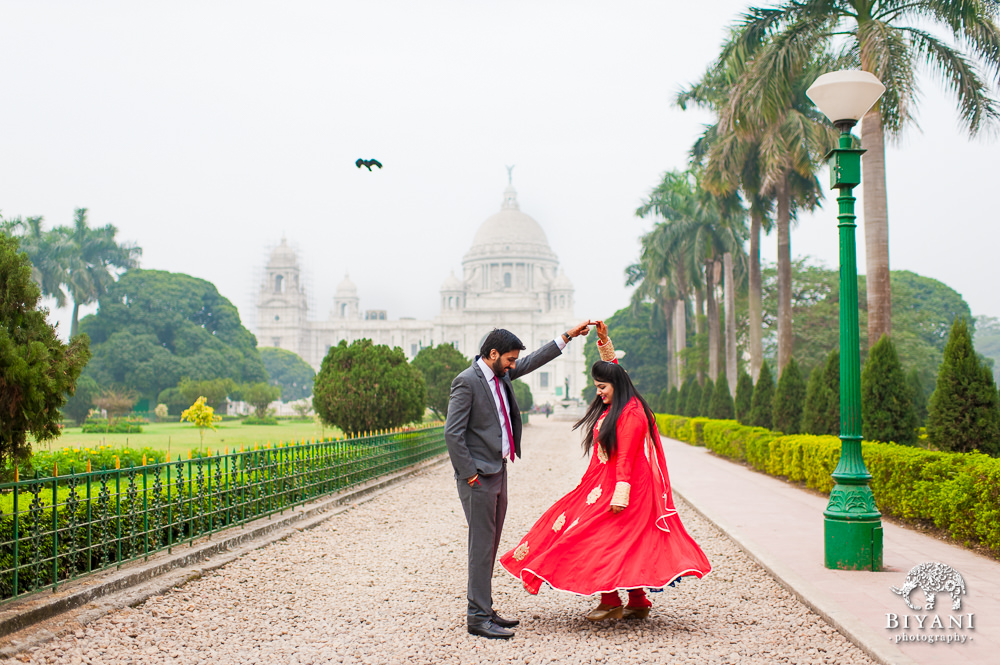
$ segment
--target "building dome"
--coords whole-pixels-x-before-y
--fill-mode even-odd
[[[453,270],[443,283],[440,290],[443,292],[462,291],[464,290],[464,286],[460,280],[455,275]]]
[[[550,247],[545,234],[540,225],[532,218],[519,210],[515,189],[509,184],[504,193],[504,200],[500,211],[484,221],[477,231],[471,247],[464,257],[465,262],[486,258],[518,257],[544,259],[556,262],[557,257]]]
[[[267,266],[269,269],[284,268],[298,268],[297,259],[295,251],[289,247],[285,238],[283,237],[280,243],[271,253]]]
[[[552,283],[551,288],[554,291],[571,291],[575,289],[571,281],[566,275],[565,271],[560,271]]]
[[[357,286],[350,280],[349,275],[345,273],[345,278],[337,287],[335,294],[335,299],[348,298],[357,298]]]

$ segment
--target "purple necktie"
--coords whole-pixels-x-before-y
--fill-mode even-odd
[[[513,463],[515,456],[515,449],[510,422],[501,391],[500,386],[499,378],[494,375],[494,378],[497,395],[500,401],[500,407],[503,414],[504,423],[508,437],[510,452],[510,458]]]

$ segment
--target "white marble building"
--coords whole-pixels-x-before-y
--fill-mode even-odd
[[[275,346],[295,352],[318,370],[328,349],[342,340],[372,339],[376,343],[401,348],[410,360],[424,347],[449,342],[470,359],[477,354],[483,338],[492,328],[501,327],[513,331],[531,351],[577,322],[574,310],[574,286],[562,271],[541,227],[534,219],[520,211],[514,188],[508,185],[500,211],[483,222],[462,262],[461,279],[452,272],[441,285],[441,311],[433,320],[389,319],[384,310],[361,310],[357,286],[346,276],[336,289],[333,306],[326,320],[310,320],[297,257],[285,240],[271,253],[260,289],[257,307],[257,338],[259,346]],[[578,398],[586,380],[582,346],[588,338],[572,340],[562,356],[526,377],[536,403],[554,403],[568,396]]]

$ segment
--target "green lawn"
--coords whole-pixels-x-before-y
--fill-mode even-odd
[[[66,428],[58,439],[48,442],[35,444],[34,450],[56,450],[67,446],[95,447],[102,444],[116,447],[151,448],[170,452],[171,459],[199,446],[199,430],[189,423],[161,423],[144,424],[142,433],[120,434],[83,434],[78,427]],[[232,449],[241,446],[251,446],[256,442],[260,444],[318,439],[337,436],[342,433],[336,428],[322,428],[318,422],[299,422],[279,421],[279,425],[243,425],[241,421],[218,422],[216,431],[205,430],[204,447],[214,451],[224,448]]]

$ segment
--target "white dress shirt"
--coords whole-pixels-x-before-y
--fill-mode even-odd
[[[490,386],[490,392],[493,397],[501,427],[502,437],[502,457],[507,460],[510,456],[510,449],[511,443],[505,423],[504,413],[507,413],[507,421],[510,422],[510,408],[505,390],[501,386],[500,395],[497,394],[497,385],[494,380],[496,375],[491,366],[480,355],[477,362],[483,374]],[[564,350],[567,344],[561,335],[554,340],[560,350]]]

